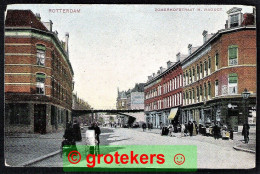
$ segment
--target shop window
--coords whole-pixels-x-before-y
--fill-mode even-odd
[[[228,83],[229,93],[230,95],[235,94],[237,94],[237,84],[238,78],[236,73],[231,73],[233,74],[229,74],[229,79],[228,77],[229,85]]]
[[[45,66],[45,53],[46,49],[44,45],[38,45],[36,46],[37,52],[37,56],[36,54],[37,60],[37,65],[44,66]]]
[[[36,92],[37,94],[41,94],[44,95],[45,93],[45,79],[46,77],[44,73],[37,73],[36,76]]]
[[[215,96],[218,96],[218,80],[216,80],[215,83]]]
[[[9,104],[8,110],[9,108],[10,110],[10,122],[8,123],[13,124],[17,124],[28,125],[30,124],[29,109],[28,104],[21,104],[18,103],[14,104]],[[6,115],[8,112],[7,110]]]
[[[229,62],[229,66],[237,65],[238,63],[238,46],[236,45],[231,45],[233,46],[229,46],[228,51]]]

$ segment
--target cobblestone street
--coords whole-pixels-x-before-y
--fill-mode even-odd
[[[207,137],[199,135],[191,137],[180,137],[180,134],[175,134],[175,137],[163,136],[159,134],[160,130],[156,129],[150,131],[146,130],[144,133],[140,128],[135,129],[119,128],[101,128],[102,133],[100,134],[101,145],[197,145],[198,163],[198,168],[251,168],[255,167],[255,154],[241,151],[237,151],[233,148],[235,141],[231,140],[214,139],[211,137]],[[32,159],[45,153],[50,153],[59,149],[62,139],[56,137],[62,137],[62,133],[57,133],[55,136],[42,138],[37,138],[37,144],[36,139],[30,138],[7,138],[6,143],[7,144],[6,151],[6,163],[10,165],[18,165],[19,162],[24,162],[23,157],[27,160],[27,157]],[[37,166],[41,167],[45,166],[54,167],[62,167],[62,160],[59,154],[53,156],[32,164],[31,166]],[[76,144],[84,144],[85,140],[85,135],[83,132],[83,141]],[[244,162],[241,166],[241,158]],[[29,145],[29,143],[34,143],[34,145]],[[32,148],[25,148],[27,147],[34,147]],[[242,138],[242,136],[236,136]]]

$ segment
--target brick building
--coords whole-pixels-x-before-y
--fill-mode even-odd
[[[144,87],[145,97],[145,108],[146,122],[149,122],[153,124],[153,127],[159,128],[163,125],[166,125],[170,123],[177,123],[179,119],[180,111],[179,109],[182,104],[182,78],[183,74],[182,72],[181,61],[185,56],[178,53],[177,56],[177,62],[174,63],[170,61],[167,62],[167,69],[160,67],[160,71],[159,69],[156,75],[154,72],[152,76],[148,76],[148,80]]]
[[[56,131],[64,128],[66,122],[71,120],[72,99],[73,81],[73,71],[69,59],[68,43],[69,35],[67,32],[65,42],[58,40],[58,31],[52,31],[52,21],[46,22],[42,22],[39,14],[34,14],[29,10],[8,10],[5,22],[5,132],[12,132],[46,133]]]
[[[214,34],[210,34],[206,31],[202,32],[204,42],[202,46],[194,48],[190,43],[188,47],[189,55],[181,62],[183,71],[183,97],[182,118],[182,122],[186,123],[190,120],[204,125],[206,123],[219,122],[237,130],[238,125],[243,125],[246,120],[244,102],[241,94],[245,88],[251,93],[250,97],[247,102],[248,109],[253,109],[256,105],[256,29],[254,21],[255,14],[241,14],[242,9],[234,7],[227,12],[228,16],[226,27]]]

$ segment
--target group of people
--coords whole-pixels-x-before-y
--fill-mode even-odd
[[[72,122],[68,122],[66,125],[66,128],[63,136],[65,140],[62,142],[62,146],[67,145],[76,145],[77,140],[78,141],[82,141],[81,130],[78,122],[76,121],[78,120],[74,120],[72,125]],[[95,132],[95,137],[99,146],[100,141],[99,136],[101,133],[101,131],[97,123],[92,123],[90,127],[87,129],[92,130],[96,131]]]
[[[148,126],[148,130],[152,131],[150,130],[153,128],[153,124],[151,123],[146,123],[148,124],[144,123],[143,122],[142,127],[144,132]]]

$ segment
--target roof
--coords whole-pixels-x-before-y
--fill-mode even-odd
[[[45,31],[49,31],[48,30],[41,21],[37,19],[37,18],[31,10],[8,10],[7,13],[5,22],[5,26],[8,27],[28,27],[37,29]]]

